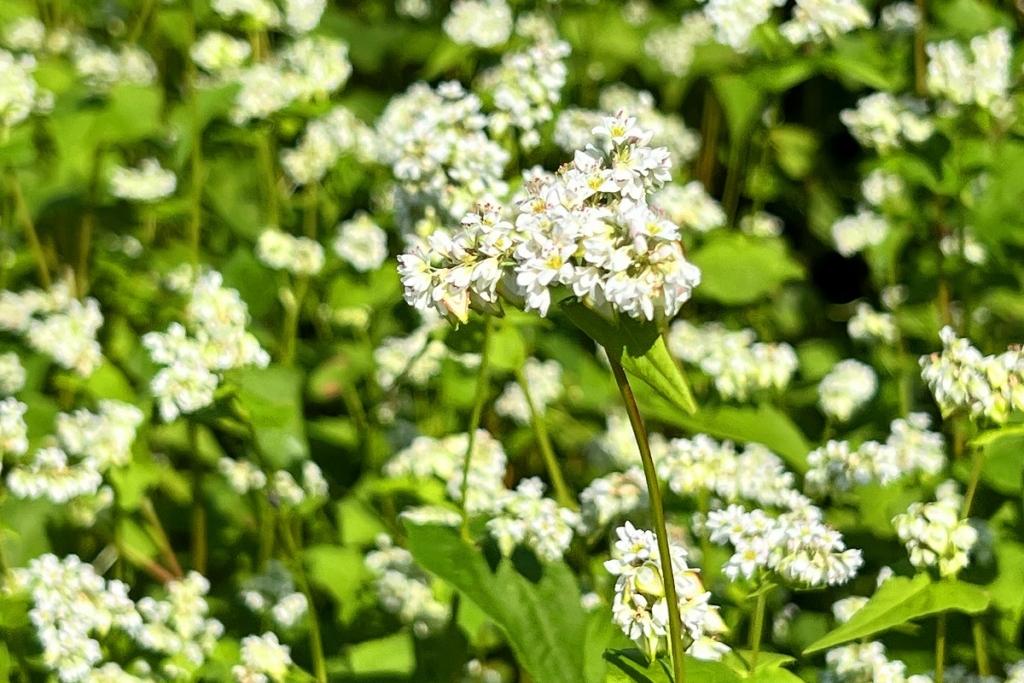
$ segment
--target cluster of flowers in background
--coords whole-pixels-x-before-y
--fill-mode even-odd
[[[676,611],[686,652],[725,677],[761,675],[841,683],[1020,683],[1021,435],[1024,395],[1022,267],[1020,7],[969,0],[870,3],[859,0],[714,0],[605,2],[234,0],[160,2],[4,0],[0,23],[0,679],[76,682],[414,680],[560,683],[586,669],[588,680],[629,654],[599,655],[632,642],[648,661],[668,657]],[[634,415],[623,411],[612,373],[626,364],[652,456],[642,459]],[[886,581],[913,581],[928,609],[886,606]],[[923,627],[889,637],[913,618]]]

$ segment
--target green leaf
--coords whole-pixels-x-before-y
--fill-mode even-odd
[[[559,305],[569,319],[601,346],[629,372],[642,380],[679,410],[691,414],[696,412],[697,407],[687,380],[670,354],[656,324],[652,322],[640,322],[622,315],[615,325],[577,300],[566,300]]]
[[[935,582],[925,574],[918,574],[912,579],[904,577],[894,577],[884,582],[861,610],[854,614],[848,622],[835,629],[806,648],[804,654],[809,654],[839,645],[852,640],[869,637],[919,618],[954,610],[971,614],[979,614],[989,607],[990,599],[988,593],[979,586],[955,580],[946,580]]]
[[[610,637],[610,626],[605,615],[585,613],[580,603],[580,595],[575,576],[563,562],[539,564],[531,557],[532,562],[524,561],[526,575],[519,572],[511,559],[501,559],[493,569],[483,554],[460,539],[457,530],[439,525],[417,525],[406,521],[408,548],[420,566],[448,583],[487,614],[503,632],[518,660],[537,683],[597,683],[605,678],[600,655]]]
[[[816,135],[811,129],[801,126],[790,124],[784,124],[776,127],[769,132],[769,141],[775,153],[775,159],[781,169],[791,178],[799,180],[805,178],[812,170],[819,145]]]
[[[694,291],[697,298],[710,299],[726,305],[741,305],[753,303],[767,297],[778,290],[784,282],[804,278],[804,268],[790,256],[782,240],[755,239],[739,234],[724,234],[692,253],[690,260],[702,270],[702,282]]]
[[[406,631],[381,639],[360,643],[348,649],[346,658],[352,673],[360,676],[369,675],[391,674],[410,675],[415,668],[415,660],[412,636]]]
[[[983,463],[981,477],[985,484],[1002,494],[1011,495],[1020,493],[1024,484],[1022,477],[1024,470],[1024,425],[1011,425],[1001,429],[984,432],[974,439],[973,446],[983,448]]]
[[[636,650],[610,650],[604,653],[604,658],[611,664],[604,683],[672,683],[672,678],[667,668],[667,660],[661,660],[647,664],[646,657]],[[739,683],[743,680],[740,674],[723,662],[702,660],[686,655],[685,660],[685,668],[687,679],[704,683]]]
[[[304,428],[301,399],[303,378],[301,372],[294,368],[275,365],[264,369],[256,368],[244,368],[230,372],[230,379],[237,386],[238,397],[248,412],[258,448],[268,464],[277,469],[285,469],[293,463],[309,458],[309,449]]]
[[[733,144],[737,144],[749,134],[750,129],[762,113],[765,94],[756,84],[755,79],[734,75],[721,75],[712,79],[712,85],[717,96],[722,105]]]

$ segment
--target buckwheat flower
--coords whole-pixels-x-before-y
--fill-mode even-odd
[[[668,604],[665,596],[664,573],[655,533],[637,529],[629,522],[615,531],[618,538],[613,547],[612,559],[605,562],[605,567],[616,579],[612,615],[613,621],[653,661],[659,651],[666,649],[668,632]],[[726,649],[713,641],[714,637],[726,630],[714,606],[710,604],[710,592],[704,590],[697,570],[688,566],[686,551],[678,545],[670,544],[670,558],[682,622],[684,645],[689,653],[712,659],[720,659]]]
[[[978,532],[968,521],[960,518],[964,498],[957,492],[955,483],[947,482],[945,486],[940,486],[936,493],[938,500],[933,503],[913,502],[905,512],[893,518],[892,523],[900,539],[906,546],[912,565],[924,569],[937,567],[942,577],[954,577],[969,564],[969,554],[978,539]]]
[[[306,493],[291,474],[283,469],[274,473],[269,485],[269,491],[272,498],[278,504],[286,504],[294,506],[300,505],[306,498]]]
[[[653,208],[663,212],[672,221],[682,227],[704,233],[725,225],[726,217],[721,205],[710,196],[699,181],[692,181],[684,185],[672,183],[666,185],[653,195],[651,202]]]
[[[935,475],[945,466],[946,460],[944,437],[941,433],[930,431],[931,419],[926,413],[911,413],[905,418],[898,418],[890,424],[890,434],[886,441],[886,445],[896,449],[897,465],[901,472],[907,473],[922,472],[929,475]]]
[[[297,98],[299,93],[299,85],[294,75],[285,71],[280,64],[274,62],[253,65],[243,70],[238,78],[240,87],[236,95],[234,106],[230,112],[231,121],[238,126],[245,125],[252,120],[262,120],[285,108]]]
[[[101,349],[95,337],[104,320],[96,299],[88,298],[83,302],[73,299],[66,302],[64,306],[41,319],[35,317],[29,323],[25,340],[32,348],[49,356],[59,365],[84,377],[90,376],[103,362]]]
[[[43,498],[59,504],[66,503],[75,497],[93,494],[97,492],[102,483],[102,476],[88,460],[77,464],[69,462],[68,455],[58,447],[47,447],[37,450],[28,463],[14,466],[8,473],[7,482],[8,488],[14,497],[33,500]]]
[[[920,23],[920,11],[914,2],[906,1],[901,1],[882,7],[880,18],[880,25],[884,31],[903,33],[909,33],[914,31]]]
[[[163,169],[155,158],[148,158],[141,161],[138,169],[117,166],[112,169],[109,178],[109,190],[112,195],[119,198],[137,202],[153,202],[173,194],[176,188],[176,177],[173,171]]]
[[[432,4],[430,0],[396,0],[395,5],[396,13],[400,16],[418,20],[426,19],[429,16],[432,9]]]
[[[464,674],[460,680],[460,683],[503,683],[505,679],[500,669],[489,666],[479,660],[474,658],[467,662],[464,668]]]
[[[232,668],[232,674],[238,683],[259,683],[268,679],[277,683],[282,683],[287,676],[292,663],[289,646],[280,643],[276,634],[271,631],[260,636],[253,635],[242,638],[240,658],[242,662]]]
[[[120,82],[132,85],[145,86],[152,85],[158,75],[158,71],[155,63],[150,55],[136,45],[129,44],[121,46],[118,56],[120,64]]]
[[[234,38],[226,33],[215,31],[205,32],[189,49],[190,57],[199,67],[212,74],[230,74],[241,68],[251,55],[251,47],[247,41]]]
[[[35,53],[42,49],[45,41],[46,33],[45,25],[38,19],[29,15],[12,20],[5,26],[0,40],[8,50]]]
[[[285,22],[291,32],[299,34],[307,33],[316,28],[326,7],[326,0],[285,0]]]
[[[954,41],[945,41],[925,46],[929,57],[927,83],[929,91],[933,94],[947,99],[955,105],[975,104],[988,110],[998,117],[1006,117],[1012,113],[1012,104],[1009,100],[1010,78],[1010,64],[1012,57],[1012,49],[1009,32],[1004,28],[998,28],[987,34],[973,37],[970,44],[971,57]]]
[[[857,0],[797,0],[791,19],[779,27],[780,33],[793,44],[809,42],[819,43],[857,29],[871,26],[872,19],[866,8]]]
[[[297,625],[306,615],[308,611],[308,602],[306,596],[300,592],[296,592],[284,597],[271,608],[271,615],[276,624],[284,628],[291,628]]]
[[[841,218],[832,225],[831,232],[838,252],[845,257],[850,257],[869,247],[877,246],[884,240],[889,231],[889,226],[885,218],[865,209],[860,209],[856,214]]]
[[[1005,423],[1011,411],[1024,409],[1024,355],[1019,347],[1011,347],[1002,354],[985,356],[966,339],[958,338],[952,328],[944,327],[940,334],[944,350],[921,358],[922,378],[931,390],[944,417],[958,410],[966,411],[972,418],[984,417],[998,424]]]
[[[89,466],[102,473],[113,467],[125,466],[131,458],[131,447],[135,439],[137,427],[141,424],[144,418],[142,411],[133,405],[111,400],[104,400],[99,402],[100,414],[81,409],[69,414],[61,413],[56,418],[56,435],[64,451],[70,455],[76,456],[88,462]]]
[[[262,28],[276,28],[279,24],[281,19],[279,11],[271,0],[211,0],[211,8],[222,17],[226,19],[240,18],[248,21]]]
[[[880,207],[886,204],[900,199],[906,196],[907,189],[905,180],[899,175],[877,168],[867,175],[862,182],[861,188],[864,199],[871,205],[875,207]]]
[[[337,235],[333,243],[335,253],[357,271],[363,273],[379,269],[388,257],[387,235],[367,213],[361,211],[353,218],[337,225]]]
[[[648,504],[648,495],[645,477],[641,469],[635,466],[624,472],[616,472],[593,480],[580,495],[581,519],[581,530],[586,533],[594,533],[602,529],[613,521],[646,508]]]
[[[819,406],[826,415],[841,422],[847,422],[854,412],[870,400],[874,395],[878,386],[877,376],[871,367],[854,359],[847,359],[836,364],[831,371],[818,385]]]
[[[906,677],[905,664],[898,660],[890,661],[886,658],[884,645],[879,642],[870,642],[842,646],[831,649],[826,653],[826,663],[832,678],[839,683],[918,683],[909,680],[924,678],[927,682],[927,677]]]
[[[774,8],[784,6],[784,0],[707,0],[703,12],[714,27],[716,40],[740,52],[748,52],[751,48],[750,37],[754,30],[769,19]]]
[[[714,37],[714,27],[704,12],[691,12],[682,16],[678,24],[650,31],[643,42],[643,48],[646,55],[658,63],[661,69],[670,75],[680,78],[688,74],[693,61],[696,47],[711,42]]]
[[[452,3],[450,13],[444,20],[442,25],[445,32],[453,42],[463,45],[472,45],[484,48],[498,47],[508,41],[513,28],[513,17],[511,9],[504,0],[457,0]]]
[[[1024,683],[1024,660],[1020,660],[1015,663],[1006,665],[1006,679],[1007,683]]]
[[[543,560],[553,562],[560,560],[570,545],[574,529],[580,525],[580,516],[570,509],[561,507],[552,499],[543,497],[545,486],[537,477],[522,480],[514,491],[502,491],[494,502],[492,517],[487,523],[487,528],[503,555],[510,556],[515,548],[521,545],[529,547]]]
[[[352,67],[348,57],[348,46],[345,42],[324,36],[302,36],[279,53],[279,59],[295,90],[295,98],[302,102],[326,100],[329,96],[342,88],[347,82],[352,72]]]
[[[895,320],[892,314],[875,311],[868,303],[859,303],[855,314],[848,322],[848,333],[852,339],[873,343],[877,342],[887,345],[893,345],[898,337],[898,331]]]
[[[967,227],[959,234],[944,235],[940,241],[940,251],[947,257],[960,256],[968,263],[975,265],[984,265],[988,258],[988,253],[984,246],[977,240],[971,228]]]
[[[898,99],[889,92],[876,92],[859,100],[855,109],[845,109],[840,114],[841,121],[850,131],[851,135],[863,146],[876,149],[883,153],[902,147],[903,141],[921,143],[928,139],[934,131],[934,125],[926,116],[923,105],[917,101],[905,98]]]
[[[308,277],[316,275],[322,270],[325,258],[322,246],[314,240],[304,237],[296,237],[275,228],[270,228],[261,233],[256,246],[256,256],[260,261],[274,269],[285,270],[299,277]]]
[[[640,462],[640,455],[632,428],[625,411],[620,410],[608,414],[606,418],[606,431],[597,438],[594,443],[595,449],[614,465],[623,469],[629,468]]]
[[[209,591],[210,585],[207,579],[195,571],[191,571],[184,577],[165,584],[166,596],[163,600],[147,596],[138,601],[137,608],[144,622],[134,635],[138,644],[147,650],[165,655],[168,659],[161,666],[162,673],[171,678],[188,678],[201,666],[212,652],[223,632],[223,626],[218,620],[206,618],[210,608],[205,598]]]
[[[0,395],[11,395],[16,393],[21,390],[24,386],[26,378],[26,372],[20,361],[19,354],[12,352],[0,354]]]
[[[904,473],[899,469],[898,453],[896,447],[869,441],[855,449],[846,441],[829,440],[823,447],[811,451],[807,457],[809,469],[805,476],[805,486],[808,492],[821,496],[830,493],[841,493],[849,491],[855,486],[862,486],[872,483],[878,483],[884,486],[898,479]]]
[[[379,601],[386,611],[396,615],[403,623],[412,625],[414,633],[420,637],[424,637],[443,628],[450,618],[449,604],[435,599],[432,588],[433,579],[415,563],[411,554],[406,550],[393,545],[392,538],[382,533],[376,540],[377,550],[367,553],[364,559],[365,566],[374,577],[374,585]]]
[[[548,405],[554,402],[563,393],[562,376],[562,367],[557,361],[551,360],[542,362],[529,357],[525,362],[523,372],[528,383],[530,401],[528,402],[522,386],[517,382],[509,383],[502,394],[495,402],[495,410],[499,415],[510,418],[521,425],[531,424],[532,419],[530,403],[539,416],[543,416]]]
[[[431,339],[430,335],[436,328],[436,323],[428,322],[416,329],[407,338],[391,337],[385,338],[372,354],[377,367],[375,377],[378,384],[385,390],[391,390],[401,380],[416,386],[422,386],[441,371],[441,362],[450,355],[447,348],[441,340]]]
[[[782,235],[784,225],[782,219],[774,215],[764,211],[759,211],[743,216],[739,222],[739,227],[742,232],[749,235],[757,237],[777,237]]]
[[[868,602],[868,598],[860,596],[852,596],[836,601],[832,606],[832,611],[837,622],[841,624],[845,623]]]
[[[28,449],[27,426],[24,420],[24,416],[28,409],[27,405],[12,397],[0,399],[0,465],[5,456],[20,456],[26,453]]]
[[[32,73],[35,63],[31,57],[18,58],[5,50],[0,50],[0,122],[6,127],[12,127],[25,120],[33,110],[37,95],[38,89]]]
[[[672,114],[664,114],[657,107],[654,97],[649,91],[635,90],[622,83],[615,83],[602,90],[599,99],[599,106],[604,115],[614,115],[620,111],[629,111],[636,117],[638,127],[651,133],[650,146],[655,147],[665,147],[676,164],[684,164],[696,158],[701,146],[701,141],[698,133],[687,128],[679,116]],[[588,136],[580,147],[567,148],[568,152],[585,147],[590,141]],[[590,124],[588,132],[601,123],[601,117]]]
[[[561,90],[565,84],[568,71],[565,62],[570,52],[569,43],[556,40],[551,42],[534,45],[521,52],[510,52],[505,54],[500,65],[483,73],[478,80],[478,90],[489,94],[497,111],[490,116],[489,127],[497,135],[501,135],[511,126],[518,130],[520,143],[524,149],[532,149],[540,143],[537,127],[553,118],[553,107],[561,101]]]

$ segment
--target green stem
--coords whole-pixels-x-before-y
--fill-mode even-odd
[[[559,505],[574,510],[579,508],[565,481],[552,445],[544,417],[537,410],[528,387],[528,380],[521,366],[516,372],[517,381],[522,388],[528,407],[536,439],[540,450]]]
[[[983,623],[980,616],[974,616],[972,619],[972,630],[978,673],[980,677],[988,677],[991,673],[991,666],[987,651],[987,639]]]
[[[646,430],[640,414],[639,409],[623,368],[613,354],[608,354],[608,359],[621,395],[640,451],[648,492],[651,513],[657,539],[660,559],[664,576],[664,584],[669,617],[669,648],[673,666],[675,683],[685,683],[685,658],[682,634],[682,626],[672,564],[668,532],[660,488]]]
[[[308,279],[304,276],[299,276],[296,281],[294,290],[287,290],[291,300],[284,301],[285,315],[283,326],[283,338],[284,342],[281,354],[280,362],[287,367],[293,364],[296,350],[298,331],[298,326],[302,303],[308,289]]]
[[[460,493],[463,517],[462,524],[462,534],[465,540],[471,541],[469,526],[470,519],[467,507],[469,491],[469,478],[473,453],[475,448],[476,433],[480,425],[484,405],[487,397],[489,385],[490,345],[492,322],[490,316],[485,316],[484,323],[484,335],[480,366],[477,372],[477,381],[467,437],[467,448],[463,466]]]
[[[194,63],[190,59],[188,63],[189,103],[189,110],[192,121],[192,144],[189,225],[190,251],[193,267],[197,267],[200,260],[201,230],[202,217],[201,208],[203,185],[205,172],[203,166],[204,161],[202,149],[202,125],[199,107],[199,102],[196,85],[197,71]],[[194,35],[195,29],[193,17],[192,22]]]
[[[944,668],[946,644],[946,613],[943,612],[938,615],[937,626],[935,652],[935,683],[943,683],[944,675]]]
[[[181,578],[184,573],[162,524],[150,499],[145,496],[140,505],[140,510],[152,529],[152,534],[174,578]]]
[[[725,184],[723,192],[722,205],[727,218],[727,224],[734,224],[740,201],[744,170],[745,146],[737,139],[731,139],[728,165]]]
[[[192,542],[192,564],[194,569],[201,574],[206,574],[208,552],[207,529],[207,515],[202,493],[203,471],[202,464],[199,457],[198,438],[198,427],[193,421],[188,421],[189,445],[193,458],[192,501],[191,520]]]
[[[961,515],[963,519],[967,519],[970,515],[972,504],[976,494],[983,468],[985,457],[983,448],[974,448],[972,473],[965,496]]]
[[[309,619],[308,639],[313,663],[314,675],[318,683],[327,683],[326,661],[324,656],[321,632],[312,594],[300,555],[299,550],[300,543],[296,540],[297,533],[289,519],[282,516],[280,526],[281,534],[287,550],[297,585],[307,600]]]
[[[26,239],[35,258],[40,282],[43,288],[48,290],[52,284],[47,264],[47,260],[26,203],[21,186],[13,169],[8,169],[9,182],[17,216],[22,225]]]
[[[260,532],[258,566],[262,571],[273,556],[275,535],[274,530],[276,522],[274,509],[264,495],[259,495],[260,521]]]
[[[926,92],[926,79],[927,61],[925,48],[927,27],[927,0],[914,0],[919,14],[919,20],[914,35],[914,88],[916,96],[924,96]]]
[[[711,185],[713,178],[716,160],[717,142],[721,126],[721,109],[716,101],[712,88],[708,85],[704,94],[701,118],[701,130],[702,148],[696,162],[695,176],[702,184],[708,192],[712,191]]]
[[[257,136],[258,154],[260,162],[261,173],[263,177],[267,204],[267,221],[270,226],[279,226],[280,222],[277,187],[277,180],[273,146],[272,131],[270,124],[266,124],[259,131]]]
[[[750,633],[749,645],[752,652],[750,660],[750,671],[756,671],[762,637],[767,599],[767,590],[762,590],[758,595]]]
[[[314,181],[306,186],[305,193],[304,232],[307,238],[317,240],[318,210],[318,183]]]

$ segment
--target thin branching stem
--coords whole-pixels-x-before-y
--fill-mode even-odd
[[[490,317],[486,316],[484,322],[484,335],[480,366],[478,370],[474,401],[468,429],[466,454],[464,459],[460,492],[463,513],[462,534],[465,540],[470,541],[469,520],[469,513],[467,507],[469,491],[469,480],[472,458],[476,442],[476,433],[480,425],[484,405],[487,397],[489,384],[490,344],[492,321]]]
[[[544,415],[540,414],[534,402],[528,386],[527,378],[521,366],[516,372],[517,380],[521,387],[529,410],[531,421],[538,446],[540,450],[559,505],[574,510],[578,508],[575,498],[566,483],[557,459],[547,428]]]

